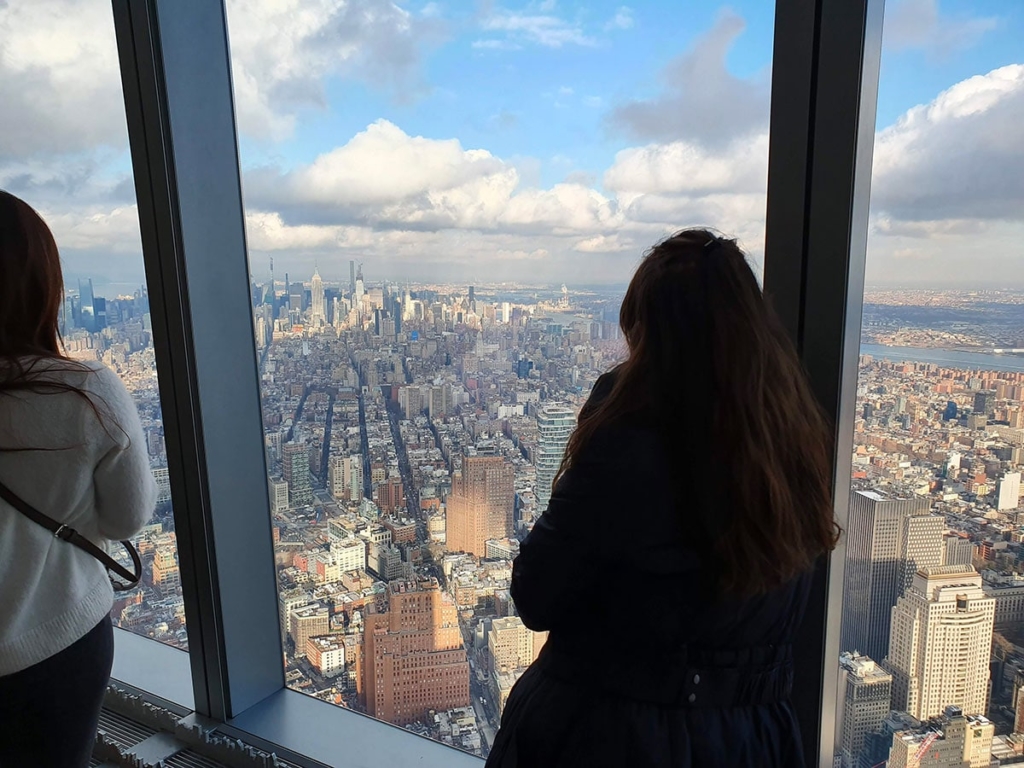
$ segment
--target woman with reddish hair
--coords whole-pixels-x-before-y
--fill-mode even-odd
[[[85,549],[71,544],[71,531],[101,549],[135,535],[149,520],[157,498],[136,406],[118,377],[98,362],[76,362],[65,356],[58,326],[64,298],[60,260],[52,233],[37,212],[17,197],[0,190],[0,638],[0,767],[80,768],[89,764],[101,705],[113,661],[113,635],[109,614],[114,600],[106,567]],[[26,506],[61,524],[57,536],[21,509]]]
[[[598,380],[570,440],[547,508],[524,541],[513,568],[511,591],[519,615],[529,629],[550,632],[541,654],[511,690],[487,768],[577,766],[589,768],[798,768],[804,765],[797,722],[789,700],[793,671],[791,643],[804,611],[813,563],[836,545],[838,531],[831,508],[831,433],[805,378],[798,358],[737,243],[702,229],[685,230],[654,246],[639,265],[621,305],[620,324],[629,348],[628,360]]]

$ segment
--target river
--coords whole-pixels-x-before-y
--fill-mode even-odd
[[[977,370],[1024,372],[1024,356],[1008,354],[999,355],[990,353],[958,351],[934,348],[924,348],[889,346],[874,344],[862,344],[860,350],[861,354],[897,362],[931,363],[944,367]]]

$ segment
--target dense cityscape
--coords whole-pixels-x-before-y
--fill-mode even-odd
[[[511,566],[521,540],[548,502],[550,486],[577,415],[595,380],[625,354],[616,322],[621,289],[570,290],[527,285],[409,285],[364,279],[362,265],[353,264],[341,283],[274,277],[252,283],[255,337],[259,361],[286,678],[291,687],[484,756],[490,748],[509,689],[540,651],[546,636],[523,627],[509,595]],[[1024,435],[1024,364],[1019,295],[890,291],[868,296],[855,430],[835,765],[840,766],[988,766],[1024,762],[1024,591],[1020,473]],[[64,335],[71,356],[99,359],[117,371],[138,400],[161,497],[152,525],[138,537],[146,566],[143,586],[119,599],[113,615],[120,626],[187,648],[146,292],[104,300],[84,280],[67,300]]]

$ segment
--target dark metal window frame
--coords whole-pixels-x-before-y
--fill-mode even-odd
[[[310,764],[479,766],[477,758],[285,688],[267,484],[252,479],[266,477],[258,372],[250,308],[249,275],[224,0],[112,0],[149,291],[190,648],[190,655],[118,631],[114,678],[224,723],[224,729],[266,747],[283,747],[290,756],[305,755]],[[765,270],[765,287],[797,344],[820,401],[836,422],[835,479],[838,518],[845,522],[856,377],[883,0],[776,0]],[[793,699],[802,723],[808,765],[832,764],[843,553],[840,549],[817,569],[811,602],[798,642],[798,658],[813,661],[799,668]]]

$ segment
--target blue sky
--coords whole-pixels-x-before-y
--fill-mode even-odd
[[[722,5],[692,0],[685,2],[648,2],[625,6],[620,2],[559,3],[547,11],[535,2],[519,9],[541,15],[555,11],[592,40],[591,44],[548,47],[520,41],[516,49],[484,49],[473,46],[483,41],[505,41],[504,37],[479,29],[479,7],[469,3],[434,4],[448,12],[442,42],[428,48],[423,70],[427,88],[413,99],[398,99],[384,90],[337,76],[324,83],[325,105],[303,109],[295,135],[281,143],[242,139],[242,153],[247,162],[306,163],[379,118],[389,119],[409,133],[432,138],[458,137],[466,147],[485,147],[500,157],[533,157],[542,161],[542,183],[555,183],[564,176],[564,158],[572,159],[574,168],[600,175],[616,151],[630,145],[629,139],[607,124],[608,108],[631,99],[655,96],[660,91],[659,73],[713,26],[723,12],[734,12],[747,25],[726,58],[727,69],[739,78],[769,77],[774,41],[774,4],[757,0],[742,0]],[[888,126],[910,107],[930,101],[938,92],[963,79],[1024,60],[1024,5],[1000,0],[945,0],[941,3],[942,23],[955,33],[965,19],[968,27],[979,19],[991,19],[993,25],[975,39],[975,33],[949,47],[898,43],[886,46],[878,103],[878,126]],[[607,28],[624,10],[631,26]]]
[[[309,273],[315,260],[326,278],[344,278],[350,257],[367,263],[368,278],[459,280],[463,277],[625,283],[644,247],[681,225],[707,224],[737,235],[757,262],[762,249],[774,5],[761,0],[660,2],[301,0],[227,0],[252,270],[260,277],[271,255],[282,272]],[[1024,286],[1019,244],[1024,235],[1024,147],[1018,139],[1024,105],[1024,4],[999,0],[889,0],[879,102],[868,278],[873,284]],[[0,116],[0,184],[35,203],[53,223],[69,273],[127,286],[142,275],[112,24],[107,0],[38,0],[29,5],[0,6],[0,99],[12,106]]]

